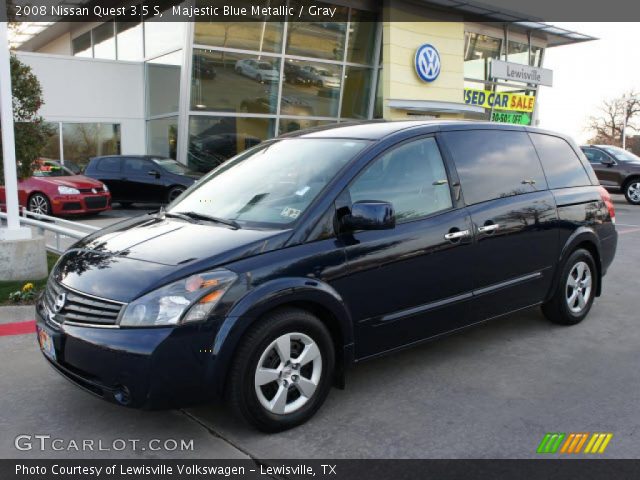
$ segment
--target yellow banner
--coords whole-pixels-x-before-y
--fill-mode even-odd
[[[493,108],[501,110],[527,112],[533,112],[536,97],[532,96],[510,93],[500,92],[493,92],[485,90],[464,89],[464,99],[466,104],[480,106],[486,108]]]

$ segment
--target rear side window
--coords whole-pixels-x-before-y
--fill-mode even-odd
[[[108,172],[119,172],[120,168],[120,159],[116,158],[104,158],[99,160],[97,167],[97,171]]]
[[[526,132],[502,130],[477,130],[473,131],[457,131],[444,133],[447,144],[453,156],[461,183],[466,204],[474,204],[494,199],[533,192],[547,189],[546,181],[536,152]]]
[[[579,158],[568,142],[559,137],[543,134],[531,133],[530,136],[539,156],[541,162],[550,188],[552,189],[591,185],[591,182]]]

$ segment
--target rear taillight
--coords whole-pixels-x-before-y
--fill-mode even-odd
[[[615,210],[613,202],[611,197],[608,191],[604,187],[600,186],[600,191],[601,197],[604,203],[608,210],[611,220],[615,225]]]

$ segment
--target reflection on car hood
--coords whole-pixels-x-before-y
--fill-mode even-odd
[[[197,224],[169,218],[161,219],[147,215],[124,221],[95,233],[76,243],[61,259],[56,269],[56,278],[65,285],[76,290],[105,298],[127,302],[155,288],[193,273],[217,267],[239,259],[251,256],[281,247],[290,235],[290,231],[270,230],[233,229],[208,223]]]
[[[102,182],[82,175],[72,175],[74,176],[52,177],[32,177],[32,179],[41,182],[62,186],[81,189],[92,188],[97,188],[101,189],[103,186]]]

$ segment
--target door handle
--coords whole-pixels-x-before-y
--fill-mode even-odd
[[[468,229],[466,230],[456,231],[445,234],[444,237],[446,240],[453,241],[461,239],[466,237],[470,235],[470,231]]]
[[[486,225],[479,227],[478,228],[478,232],[481,233],[492,233],[498,229],[500,225],[496,224],[488,224],[490,225]]]

